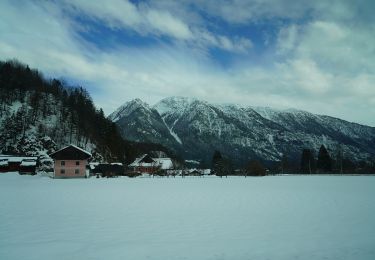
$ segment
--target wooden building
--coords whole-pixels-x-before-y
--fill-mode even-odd
[[[36,173],[36,169],[37,161],[28,159],[30,160],[25,159],[27,160],[22,160],[22,161],[19,167],[19,173],[22,174],[26,174],[35,175]]]
[[[69,145],[49,155],[54,161],[54,178],[82,178],[86,177],[86,167],[88,164],[88,159],[92,156],[89,152],[82,149],[74,145]]]
[[[152,173],[156,172],[160,170],[168,170],[173,168],[173,163],[171,159],[172,158],[152,158],[149,154],[145,154],[135,160],[134,162],[129,165],[129,167],[133,172],[146,173]]]
[[[92,171],[93,175],[99,175],[103,177],[107,177],[122,176],[125,174],[125,169],[122,163],[100,163],[92,167]]]
[[[36,174],[37,160],[39,159],[36,157],[27,156],[15,155],[0,155],[0,172],[18,172],[21,174],[32,174],[32,175]]]

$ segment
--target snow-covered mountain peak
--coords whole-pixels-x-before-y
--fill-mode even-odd
[[[126,102],[116,110],[108,116],[109,119],[114,122],[118,121],[121,118],[127,116],[137,109],[142,108],[146,110],[150,110],[151,109],[149,105],[138,98],[137,98],[130,101]]]
[[[181,113],[185,110],[194,102],[198,101],[199,100],[195,98],[176,96],[171,96],[173,97],[168,97],[161,100],[152,107],[158,111],[160,115],[164,115],[169,113],[172,112],[176,113]]]
[[[111,119],[117,123],[124,137],[136,141],[145,141],[162,144],[169,148],[185,159],[197,159],[209,162],[214,150],[219,150],[239,164],[244,162],[250,158],[257,158],[268,161],[279,161],[281,154],[288,154],[288,157],[298,160],[303,149],[307,147],[316,150],[324,143],[332,153],[340,143],[346,154],[357,161],[375,154],[375,128],[351,123],[335,118],[319,115],[296,109],[276,109],[268,107],[255,107],[232,104],[218,104],[187,97],[167,97],[151,107],[139,100],[126,104],[111,115]],[[134,112],[134,107],[142,107]]]

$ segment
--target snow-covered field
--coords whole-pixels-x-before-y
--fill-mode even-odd
[[[257,178],[233,177],[229,178],[137,178],[56,180],[45,177],[20,176],[14,173],[0,174],[0,259],[141,259],[228,259],[233,260],[258,259],[325,259],[352,260],[375,259],[375,176],[280,176]]]

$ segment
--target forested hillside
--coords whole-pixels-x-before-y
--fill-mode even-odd
[[[114,123],[106,119],[102,109],[96,108],[89,94],[84,88],[77,86],[69,86],[56,79],[47,79],[38,71],[16,61],[0,62],[0,153],[21,154],[43,156],[67,144],[74,144],[92,152],[96,160],[129,162],[141,153],[150,150],[166,150],[163,146],[151,144],[130,142],[122,139]]]

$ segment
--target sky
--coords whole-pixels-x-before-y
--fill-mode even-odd
[[[16,59],[42,71],[48,77],[60,78],[71,84],[83,86],[88,90],[97,106],[102,108],[107,115],[128,100],[139,98],[152,105],[164,97],[181,96],[193,97],[215,103],[234,103],[246,106],[266,106],[276,108],[294,108],[337,117],[350,121],[375,126],[375,14],[375,1],[331,0],[302,1],[286,0],[170,0],[140,1],[118,0],[96,1],[88,0],[0,0],[0,60]]]

